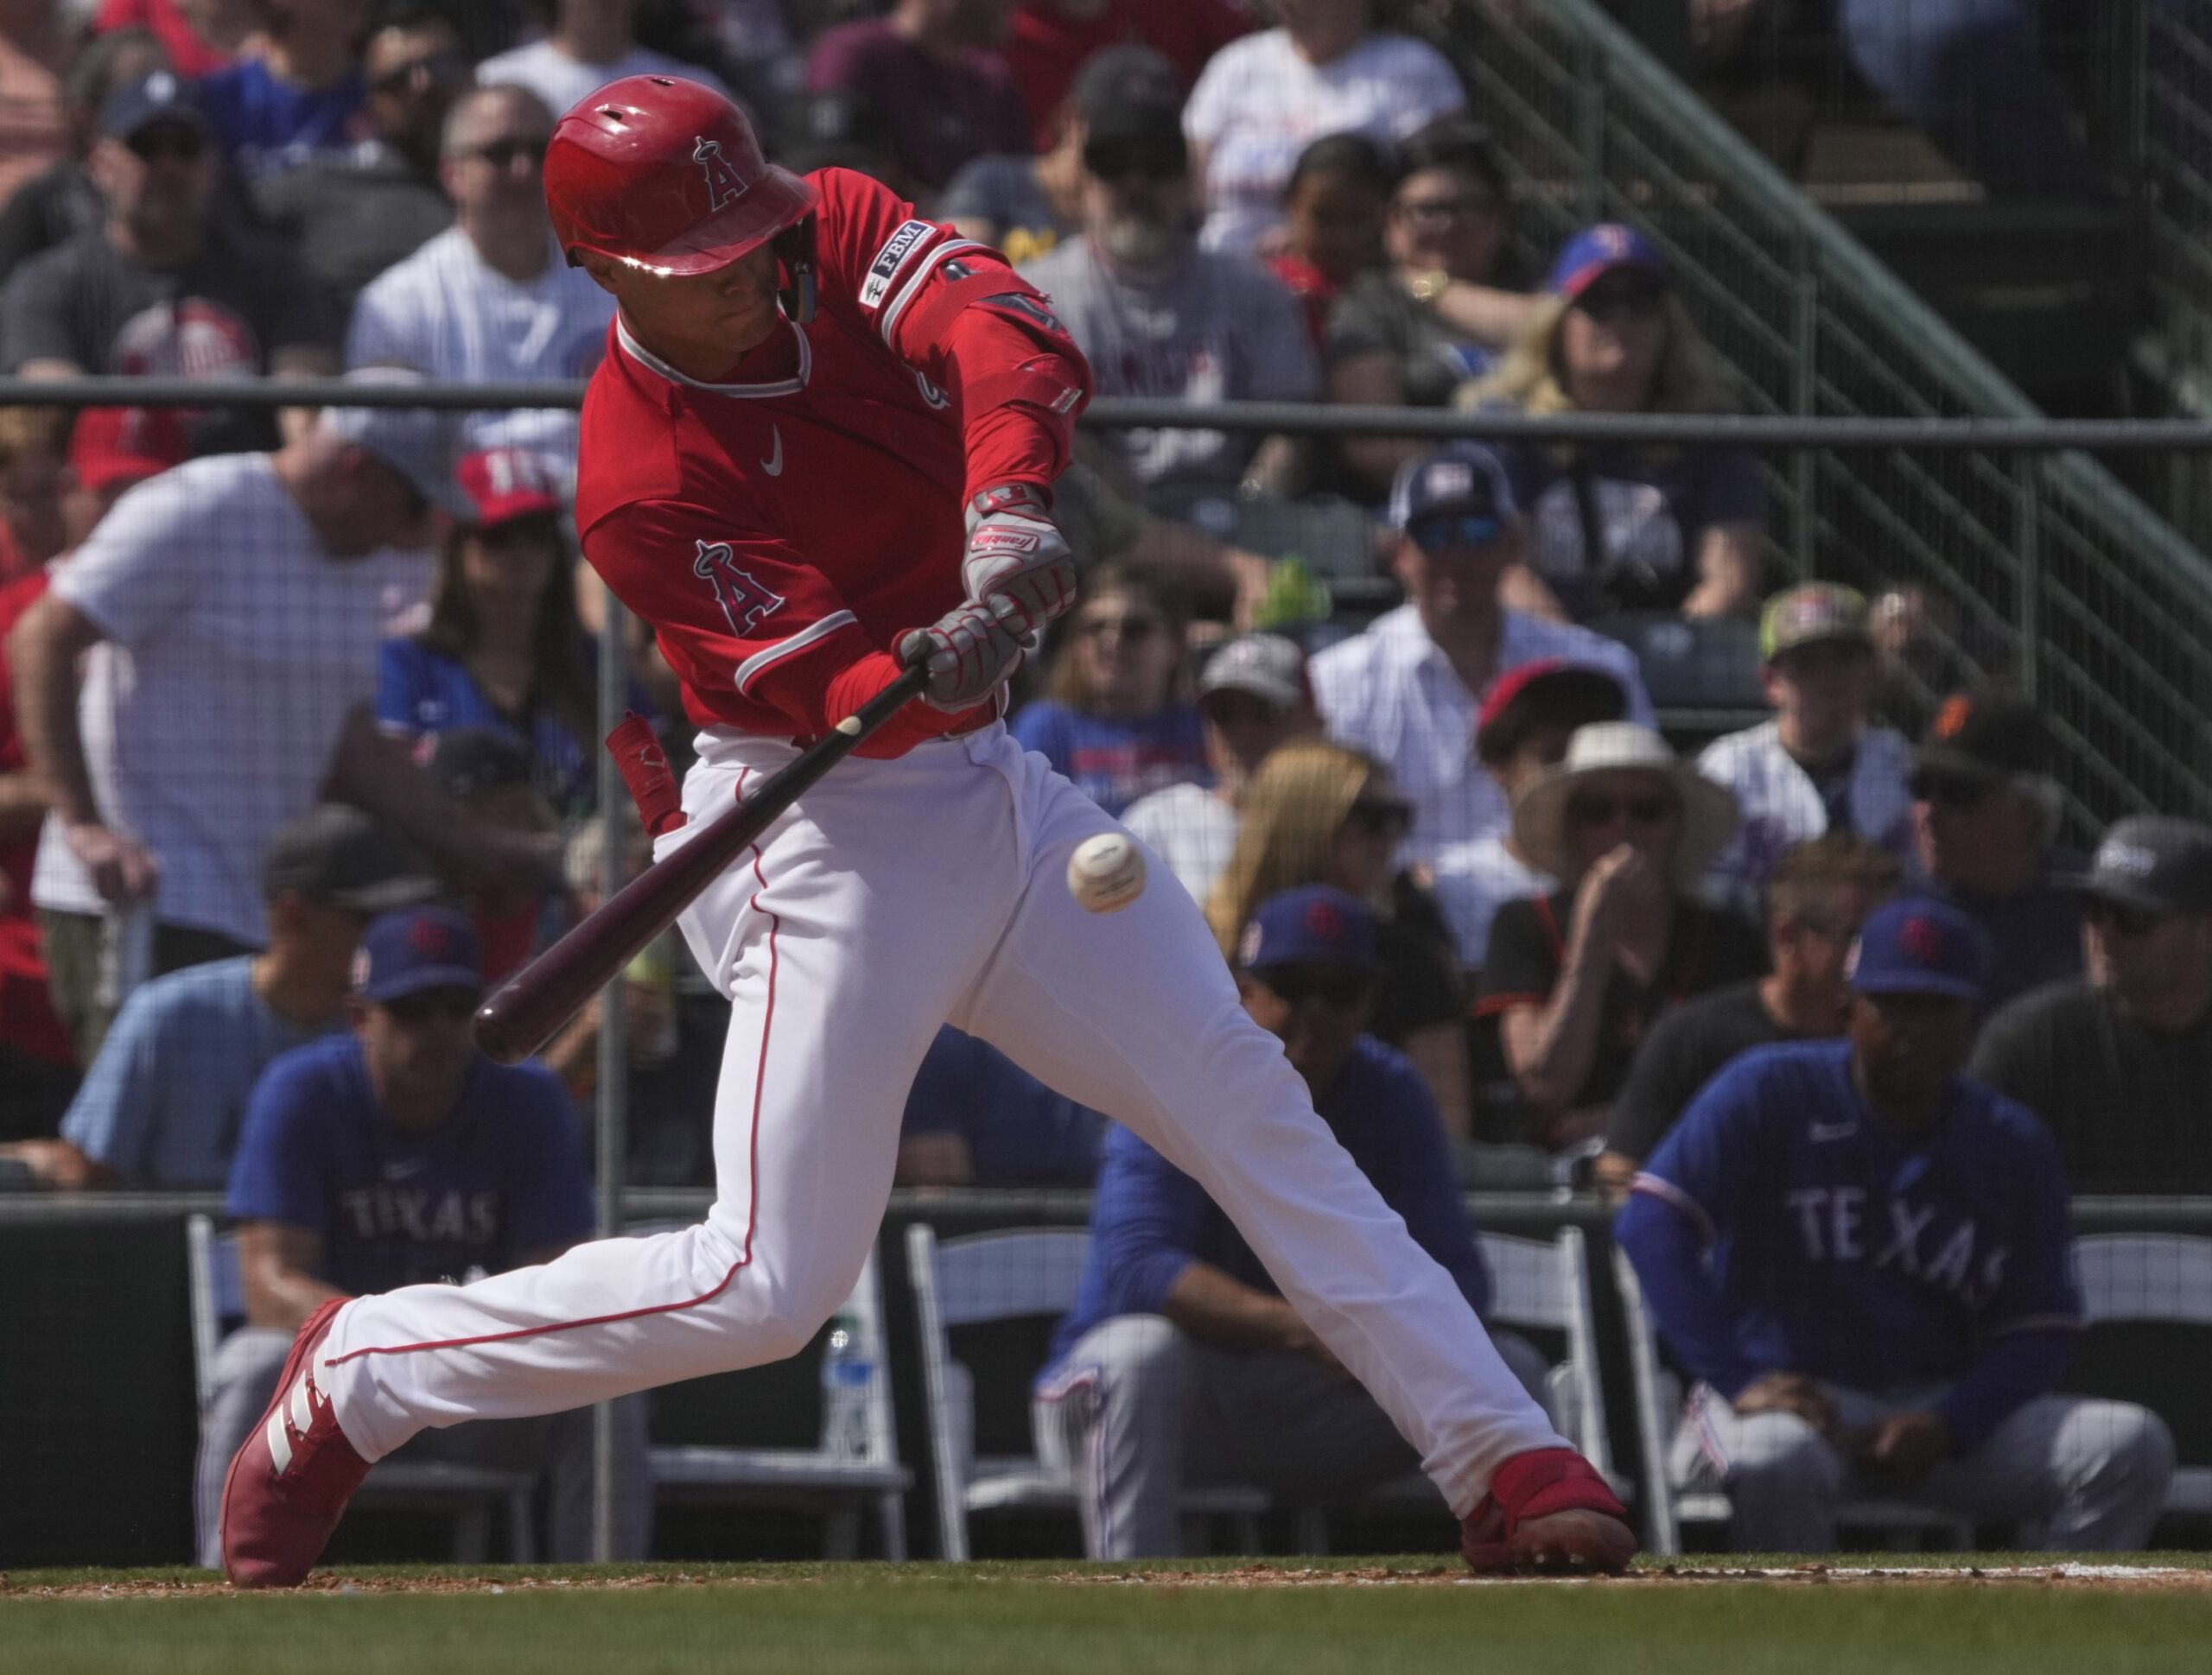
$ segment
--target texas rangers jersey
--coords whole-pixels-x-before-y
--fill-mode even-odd
[[[1930,1135],[1910,1142],[1869,1109],[1852,1082],[1850,1043],[1834,1041],[1758,1048],[1732,1062],[1709,1082],[1633,1183],[1636,1196],[1658,1200],[1689,1219],[1708,1241],[1709,1266],[1747,1375],[1788,1368],[1860,1389],[1891,1389],[1955,1380],[1991,1338],[2010,1332],[2077,1326],[2082,1310],[2071,1270],[2067,1189],[2055,1143],[2032,1114],[1989,1088],[1962,1078],[1951,1084],[1946,1113]],[[1624,1212],[1619,1236],[1634,1254],[1637,1232]]]
[[[576,517],[586,556],[620,600],[654,625],[695,721],[779,737],[817,735],[841,716],[826,713],[830,681],[961,602],[964,503],[972,490],[1015,481],[1048,485],[1064,464],[1067,426],[1088,394],[1088,370],[1037,294],[993,251],[921,218],[887,189],[860,174],[832,168],[817,174],[819,303],[810,324],[785,321],[718,384],[689,378],[645,350],[619,315],[584,403]],[[940,724],[955,728],[988,716],[986,708]]]

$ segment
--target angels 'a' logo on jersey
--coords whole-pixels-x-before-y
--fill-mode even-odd
[[[785,601],[736,565],[733,550],[729,543],[697,541],[695,574],[709,583],[734,635],[742,639],[759,621],[783,606]]]
[[[748,188],[748,183],[743,179],[735,165],[725,156],[721,141],[702,136],[696,137],[693,160],[702,168],[709,196],[709,211],[718,211],[736,201]]]

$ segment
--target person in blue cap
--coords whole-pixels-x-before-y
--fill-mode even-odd
[[[558,1080],[540,1063],[504,1068],[475,1051],[470,1024],[484,988],[480,940],[467,917],[442,906],[387,912],[369,924],[356,955],[347,1031],[278,1056],[265,1071],[247,1107],[228,1186],[246,1323],[219,1346],[202,1425],[198,1513],[202,1562],[220,1566],[217,1516],[225,1470],[270,1398],[300,1322],[327,1298],[416,1285],[449,1284],[543,1261],[594,1234],[596,1214],[575,1113]],[[592,1556],[589,1410],[571,1413],[429,1430],[400,1456],[549,1471],[553,1557],[576,1560]],[[641,1400],[618,1403],[618,1549],[624,1557],[644,1558],[652,1511]]]
[[[2017,1528],[2023,1545],[2064,1551],[2138,1549],[2156,1523],[2175,1463],[2174,1442],[2161,1419],[2136,1405],[2056,1394],[2082,1323],[2064,1178],[2056,1143],[2026,1109],[1961,1074],[1991,972],[1987,939],[1964,912],[1925,897],[1889,902],[1867,919],[1851,958],[1848,1038],[1755,1049],[1718,1074],[1637,1177],[1615,1229],[1667,1342],[1697,1382],[1669,1465],[1679,1487],[1728,1494],[1738,1546],[1754,1551],[1832,1551],[1845,1499],[1878,1494]]]
[[[1092,1215],[1092,1242],[1074,1308],[1060,1324],[1037,1393],[1066,1457],[1096,1464],[1078,1475],[1086,1551],[1094,1558],[1132,1558],[1178,1553],[1181,1498],[1187,1486],[1256,1483],[1286,1506],[1337,1505],[1418,1470],[1420,1462],[1380,1406],[1344,1369],[1281,1294],[1263,1265],[1199,1185],[1124,1127],[1109,1131]],[[1283,891],[1260,905],[1239,947],[1239,987],[1247,1012],[1276,1037],[1312,1091],[1318,1112],[1422,1248],[1448,1272],[1478,1316],[1490,1304],[1490,1278],[1454,1183],[1438,1111],[1413,1063],[1363,1031],[1381,970],[1374,914],[1358,898],[1325,885]],[[1541,1390],[1545,1363],[1526,1342],[1493,1332],[1501,1357],[1533,1394]]]
[[[1529,523],[1529,574],[1516,583],[1535,593],[1547,590],[1574,621],[1619,612],[1678,610],[1693,618],[1750,613],[1762,595],[1766,500],[1758,460],[1741,448],[1590,448],[1502,442],[1497,447]],[[1718,365],[1675,294],[1671,265],[1649,238],[1629,225],[1607,222],[1580,232],[1560,251],[1546,283],[1550,305],[1534,314],[1502,365],[1463,399],[1536,414],[1713,414],[1731,409]]]

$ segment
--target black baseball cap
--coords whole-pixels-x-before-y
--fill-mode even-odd
[[[493,790],[532,781],[532,758],[528,749],[509,734],[487,727],[468,726],[450,729],[436,735],[427,765],[431,775],[450,796],[464,800]]]
[[[168,69],[156,70],[115,90],[102,105],[99,116],[100,132],[107,137],[124,142],[160,121],[179,122],[205,137],[212,131],[193,83]]]
[[[322,803],[279,830],[264,853],[262,872],[264,899],[272,900],[287,892],[348,910],[374,914],[433,900],[442,893],[442,885],[429,862],[388,827],[355,807]]]
[[[2159,916],[2212,912],[2212,827],[2177,816],[2144,815],[2122,819],[2107,831],[2088,872],[2067,882],[2075,891],[2117,906]]]
[[[1077,73],[1068,97],[1084,125],[1084,162],[1095,169],[1096,159],[1142,147],[1188,162],[1182,125],[1183,95],[1172,65],[1164,55],[1148,48],[1125,44],[1094,53]]]
[[[2018,777],[2048,775],[2052,746],[2047,726],[2032,701],[2016,693],[1994,687],[1954,694],[1942,703],[1915,758],[1915,780],[1928,773],[1994,785]]]

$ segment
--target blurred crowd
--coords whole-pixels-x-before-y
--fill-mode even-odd
[[[1186,889],[1346,1145],[1418,1177],[1494,1185],[1586,1186],[1636,1206],[1635,1256],[1671,1343],[1726,1403],[1764,1369],[1700,1354],[1726,1299],[1698,1291],[1664,1216],[1710,1235],[1734,1191],[1714,1130],[1793,1120],[1804,1095],[1744,1055],[1804,1049],[1880,1114],[1971,1102],[1994,1171],[2022,1147],[2056,1193],[2212,1191],[2198,1103],[2212,1093],[2212,830],[2175,818],[2123,820],[2091,859],[2064,850],[2050,724],[2024,696],[1962,678],[1955,625],[1919,591],[1777,585],[1760,465],[1738,450],[1461,444],[1163,428],[1085,433],[1054,507],[1086,571],[1081,600],[1027,673],[1013,730],[1147,842],[1158,889]],[[576,433],[569,412],[227,409],[213,388],[207,408],[0,411],[0,1174],[6,1184],[225,1190],[243,1224],[251,1323],[288,1330],[332,1286],[384,1285],[527,1260],[589,1233],[586,1139],[610,1062],[626,1074],[632,1183],[711,1184],[711,1112],[728,1005],[667,940],[629,967],[620,1060],[602,1055],[596,1001],[524,1073],[474,1056],[465,1026],[474,1001],[650,860],[636,816],[598,796],[601,600],[566,521]],[[1432,29],[1372,0],[898,0],[881,16],[817,0],[4,0],[0,21],[0,366],[11,374],[471,383],[580,378],[603,352],[613,301],[553,247],[539,175],[556,114],[620,75],[666,73],[729,91],[791,168],[860,169],[1012,257],[1050,296],[1109,396],[1615,414],[1726,412],[1732,397],[1645,233],[1599,224],[1541,253],[1515,235],[1515,181]],[[1101,1215],[1135,1215],[1191,1183],[982,1044],[947,1029],[916,1079],[898,1171],[908,1186],[1113,1183]],[[632,629],[628,704],[680,763],[688,747],[670,671]],[[1733,714],[1669,701],[1685,663],[1731,672]],[[1862,925],[1903,904],[1878,968],[1853,961]],[[1426,1205],[1441,1260],[1468,1237],[1458,1211]],[[2134,1528],[2116,1512],[2068,1526],[2082,1546]],[[1274,1315],[1271,1346],[1312,1358],[1312,1335]],[[1067,1348],[1154,1299],[1070,1323]],[[1953,1411],[1955,1439],[2015,1410]],[[1968,1310],[2063,1307],[2008,1292]]]

